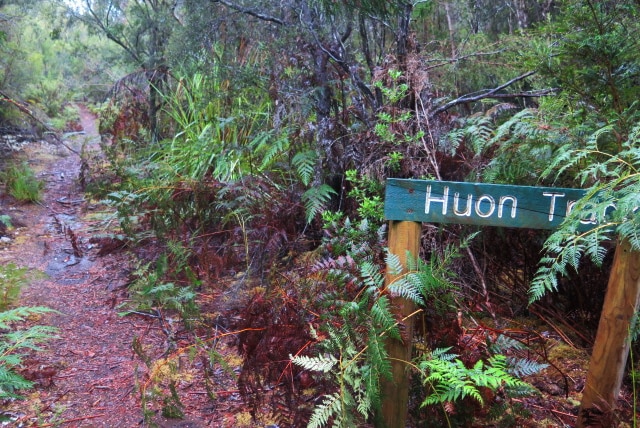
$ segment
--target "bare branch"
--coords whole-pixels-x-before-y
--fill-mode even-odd
[[[498,92],[505,88],[534,74],[536,71],[530,71],[521,75],[520,75],[497,87],[492,89],[488,89],[473,93],[464,95],[436,108],[430,113],[430,117],[433,117],[457,105],[465,103],[477,101],[482,99],[491,98],[538,97],[550,94],[556,91],[555,89],[548,89],[537,91],[530,91],[511,94],[498,94]]]
[[[42,120],[35,115],[28,107],[27,103],[23,101],[20,101],[10,96],[4,92],[0,90],[0,102],[6,102],[11,104],[15,106],[21,112],[25,114],[32,119],[42,126],[56,141],[60,143],[69,150],[79,156],[81,155],[75,150],[67,145],[60,137],[57,131],[52,128]]]
[[[220,3],[230,8],[242,13],[252,16],[261,20],[275,23],[281,25],[285,25],[285,22],[280,19],[276,17],[259,12],[255,10],[238,5],[226,0],[210,0],[214,3]]]
[[[559,89],[557,88],[548,88],[546,89],[531,91],[511,93],[495,94],[485,97],[488,98],[496,99],[509,98],[535,98],[557,93]]]
[[[85,7],[91,17],[89,18],[85,18],[80,14],[74,13],[75,17],[81,20],[91,26],[95,26],[104,33],[107,38],[115,43],[123,49],[138,65],[143,66],[144,62],[143,61],[131,46],[131,45],[126,38],[122,39],[112,32],[109,26],[109,17],[110,19],[112,4],[109,5],[109,9],[106,13],[103,21],[96,11],[93,9],[89,0],[85,0]],[[68,10],[72,10],[69,7]]]

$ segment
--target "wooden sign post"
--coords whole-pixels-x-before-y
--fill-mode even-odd
[[[630,326],[637,309],[640,292],[640,253],[632,250],[628,241],[622,241],[617,246],[594,345],[582,398],[577,428],[592,426],[615,427],[615,409],[623,377],[630,346]]]
[[[469,224],[476,225],[544,229],[556,229],[586,192],[580,189],[552,188],[418,180],[388,179],[386,188],[385,217],[390,222],[389,235],[389,250],[405,264],[407,251],[417,258],[420,246],[421,222]],[[621,242],[616,251],[590,365],[577,427],[585,427],[597,416],[599,421],[612,415],[615,408],[629,351],[629,329],[640,299],[640,252],[633,252],[628,242]],[[388,352],[391,359],[393,381],[383,383],[383,423],[385,428],[405,428],[409,388],[409,376],[406,369],[411,355],[411,339],[413,331],[413,320],[407,318],[414,308],[408,301],[394,300],[399,319],[405,319],[406,343],[389,340]],[[585,229],[596,226],[596,219],[587,218],[580,220]],[[395,279],[387,275],[387,284]]]
[[[402,341],[391,339],[387,340],[387,351],[390,361],[392,372],[392,381],[384,380],[382,386],[384,393],[387,398],[382,401],[382,415],[387,427],[405,427],[405,423],[409,396],[409,377],[406,362],[411,360],[413,329],[413,323],[412,319],[407,319],[404,324],[401,335],[408,340]],[[407,255],[416,259],[419,255],[422,228],[421,223],[406,221],[395,222],[391,221],[389,225],[388,239],[389,251],[398,256],[399,260],[405,269],[407,265]],[[415,304],[409,300],[396,297],[392,299],[392,306],[397,308],[399,318],[404,319],[410,316],[415,310]],[[397,278],[388,272],[384,282],[389,285]]]

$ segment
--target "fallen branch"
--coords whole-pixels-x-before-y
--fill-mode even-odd
[[[25,114],[38,123],[44,128],[47,133],[53,136],[58,143],[62,145],[70,151],[79,156],[80,156],[80,153],[67,145],[59,136],[58,133],[39,118],[28,108],[26,103],[18,101],[8,95],[2,91],[0,91],[0,101],[4,101],[9,103],[15,106],[21,112]]]
[[[475,93],[464,95],[445,104],[437,108],[430,112],[430,117],[433,117],[455,106],[466,103],[473,102],[488,98],[509,98],[538,97],[548,95],[557,91],[555,89],[547,89],[536,91],[530,91],[508,94],[502,94],[498,92],[509,86],[534,74],[536,71],[529,71],[529,72],[522,74],[495,88],[483,90]]]

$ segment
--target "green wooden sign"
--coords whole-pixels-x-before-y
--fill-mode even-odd
[[[386,220],[395,220],[438,223],[450,223],[540,229],[553,229],[559,226],[578,200],[585,194],[585,190],[565,188],[552,188],[474,183],[398,179],[388,179],[386,185],[385,216]],[[581,220],[586,228],[595,223],[592,219]]]

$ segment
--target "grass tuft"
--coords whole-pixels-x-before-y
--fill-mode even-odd
[[[20,165],[11,165],[0,177],[5,184],[7,193],[22,202],[39,202],[42,198],[42,191],[45,183],[37,179],[32,169],[25,162]]]

